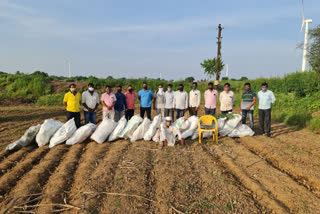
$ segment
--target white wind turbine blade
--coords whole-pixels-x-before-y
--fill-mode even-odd
[[[300,32],[302,32],[305,22],[304,11],[304,1],[302,0],[302,24]]]

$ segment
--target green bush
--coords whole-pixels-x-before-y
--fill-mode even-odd
[[[308,125],[307,123],[309,129],[313,131],[320,132],[320,116],[316,116],[312,118],[308,123]]]
[[[285,123],[288,125],[298,129],[306,127],[307,122],[309,122],[312,118],[311,114],[309,112],[305,111],[293,111],[295,112],[290,112],[285,119]]]
[[[64,94],[55,94],[51,95],[46,95],[39,98],[36,102],[36,104],[40,106],[45,105],[62,105],[63,101]]]

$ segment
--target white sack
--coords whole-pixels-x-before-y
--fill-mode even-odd
[[[144,140],[148,141],[152,139],[152,137],[156,134],[156,130],[159,128],[161,121],[161,115],[156,115],[158,116],[155,116],[149,128],[145,134],[144,136]]]
[[[198,127],[198,122],[199,118],[196,116],[193,116],[189,117],[187,121],[189,125],[188,124],[189,128],[182,133],[182,138],[187,139],[185,138],[191,137],[194,133],[194,132]]]
[[[114,141],[119,138],[119,136],[126,126],[127,125],[127,121],[124,115],[118,122],[118,123],[116,127],[110,135],[108,139],[109,142]]]
[[[39,131],[36,137],[36,141],[39,147],[43,146],[49,143],[50,139],[61,126],[63,126],[63,123],[59,121],[51,119],[48,119],[44,121],[44,122],[41,126]]]
[[[6,150],[17,150],[34,142],[36,136],[40,129],[41,125],[39,124],[35,126],[31,126],[24,134],[21,138],[13,143],[9,144],[6,148]]]
[[[116,122],[107,118],[105,118],[97,128],[90,138],[96,142],[100,144],[104,143],[105,141],[115,128],[117,124]]]
[[[244,124],[240,124],[227,136],[232,137],[238,137],[253,136],[255,133],[251,128]]]
[[[222,130],[220,131],[222,132],[219,132],[221,136],[226,136],[234,130],[241,120],[242,119],[241,115],[237,114],[235,114],[233,119],[227,120]]]
[[[93,133],[96,128],[96,125],[91,123],[89,123],[85,125],[76,130],[72,136],[66,142],[67,145],[73,145],[78,143],[82,143],[84,141]]]
[[[199,136],[199,129],[197,128],[194,132],[191,138],[193,140],[197,139]]]
[[[61,127],[58,130],[53,136],[50,140],[49,148],[51,148],[66,141],[67,140],[72,136],[77,129],[74,119],[75,118],[73,118],[68,121]]]
[[[151,121],[151,120],[146,117],[136,130],[134,132],[130,140],[131,144],[132,143],[138,140],[143,139],[143,138],[145,134],[149,128],[152,122]]]
[[[181,130],[185,121],[184,117],[181,117],[178,119],[173,123],[172,122],[172,126],[174,126],[180,130]]]
[[[120,138],[124,138],[126,139],[131,138],[133,133],[143,121],[143,119],[140,115],[136,115],[132,117],[128,122],[126,126],[123,130],[119,136]]]
[[[226,117],[224,118],[220,118],[217,120],[218,126],[218,132],[220,133],[223,129],[225,125],[227,118]]]

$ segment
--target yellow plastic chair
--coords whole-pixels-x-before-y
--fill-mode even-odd
[[[201,117],[200,117],[198,121],[199,137],[199,143],[202,143],[203,139],[203,132],[212,132],[213,134],[213,141],[217,143],[218,143],[218,125],[217,121],[215,117],[211,115],[206,115]],[[215,128],[213,129],[212,130],[213,121],[215,124]]]

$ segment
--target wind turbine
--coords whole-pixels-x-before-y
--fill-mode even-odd
[[[304,14],[304,1],[302,0],[302,24],[300,32],[302,32],[304,25],[304,24],[306,25],[305,28],[305,32],[304,45],[303,50],[302,67],[302,72],[305,72],[306,68],[307,49],[308,45],[308,29],[309,23],[312,23],[312,19],[305,19]]]

